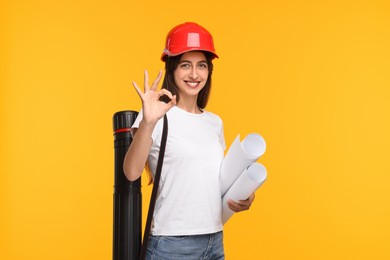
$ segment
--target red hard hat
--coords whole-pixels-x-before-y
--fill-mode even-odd
[[[218,57],[218,56],[215,52],[212,35],[203,27],[195,23],[191,22],[187,22],[174,27],[168,34],[166,40],[166,45],[161,57],[161,60],[164,61],[167,56],[174,56],[190,51],[196,50],[209,52],[213,54],[213,58]]]

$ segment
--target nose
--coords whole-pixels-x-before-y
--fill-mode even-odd
[[[190,75],[189,75],[191,79],[197,79],[198,77],[198,73],[196,67],[197,66],[193,66],[190,72]]]

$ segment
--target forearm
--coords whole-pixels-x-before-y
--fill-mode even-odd
[[[149,86],[148,79],[148,74],[145,69],[145,80],[144,84],[145,94],[141,91],[134,81],[133,84],[142,101],[143,117],[137,130],[134,129],[134,138],[126,154],[123,167],[124,172],[128,180],[133,181],[139,178],[145,166],[146,161],[148,157],[152,143],[152,138],[151,138],[154,128],[160,118],[161,119],[164,115],[164,114],[176,104],[176,96],[174,95],[166,89],[157,90],[158,84],[162,76],[162,72],[161,70],[151,86]],[[171,100],[167,103],[160,101],[160,97],[167,95]]]
[[[149,153],[152,144],[152,140],[151,136],[156,123],[146,123],[143,119],[140,124],[138,129],[133,129],[136,131],[132,142],[126,154],[124,161],[123,169],[126,176],[129,181],[134,181],[139,178],[145,166]]]

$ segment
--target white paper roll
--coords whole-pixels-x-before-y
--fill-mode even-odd
[[[240,142],[239,134],[233,142],[228,151],[222,162],[221,167],[220,177],[221,191],[222,196],[226,193],[240,175],[246,168],[249,165],[259,159],[261,155],[263,155],[266,149],[266,144],[263,138],[259,135],[255,133],[252,133],[247,135],[241,143]]]
[[[263,184],[267,177],[266,168],[261,164],[256,162],[250,165],[244,170],[240,176],[228,191],[222,198],[222,221],[224,225],[228,220],[234,213],[227,205],[227,201],[230,199],[237,202],[240,200],[245,200]]]

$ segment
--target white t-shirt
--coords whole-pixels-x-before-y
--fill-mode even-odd
[[[219,179],[220,167],[224,155],[225,145],[222,120],[215,114],[205,111],[201,114],[195,114],[187,112],[175,106],[167,112],[168,122],[168,134],[165,155],[154,213],[152,231],[152,235],[190,235],[214,233],[222,230],[221,213],[221,192]],[[148,158],[148,162],[153,175],[156,169],[163,125],[163,118],[157,123],[152,135],[153,143]],[[143,115],[141,111],[132,127],[137,129]]]

